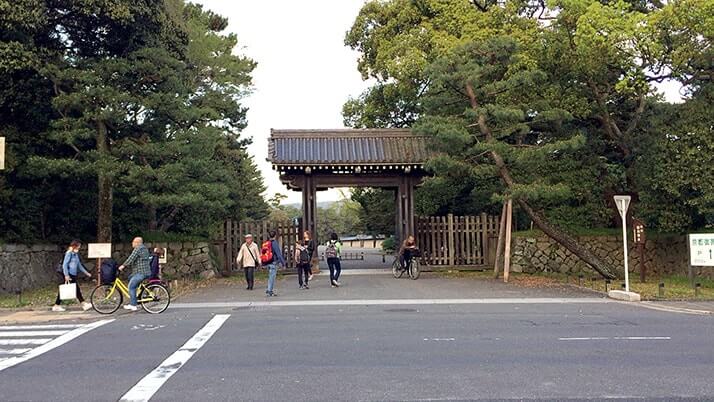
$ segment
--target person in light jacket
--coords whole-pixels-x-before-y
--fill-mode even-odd
[[[254,276],[255,268],[260,267],[260,251],[256,243],[254,243],[252,234],[245,234],[245,240],[240,249],[236,260],[237,264],[243,268],[245,272],[245,276],[247,284],[246,290],[253,290],[254,282]]]
[[[85,301],[81,292],[81,290],[77,282],[78,271],[84,273],[87,277],[91,277],[91,274],[87,271],[82,262],[79,255],[79,251],[81,247],[81,242],[78,240],[73,240],[70,244],[64,256],[62,264],[62,273],[60,274],[63,278],[63,283],[74,283],[76,286],[76,292],[77,298],[85,311],[91,308],[91,304]],[[58,293],[55,304],[52,308],[52,311],[61,312],[66,310],[61,305],[61,301],[59,293]]]

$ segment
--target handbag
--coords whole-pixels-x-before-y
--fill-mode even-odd
[[[59,292],[60,300],[72,300],[77,298],[76,291],[77,283],[71,283],[67,282],[67,283],[59,285]]]

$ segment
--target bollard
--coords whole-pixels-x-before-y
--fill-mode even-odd
[[[584,276],[581,272],[578,276],[578,283],[581,288],[583,285],[583,280]]]
[[[610,279],[606,279],[605,282],[605,291],[606,293],[609,292],[611,283],[611,281]]]
[[[664,298],[665,286],[664,282],[660,282],[658,286],[658,297],[660,298]]]
[[[22,297],[22,292],[23,291],[20,290],[16,291],[17,297],[18,298],[17,303],[18,306],[22,306],[22,302],[21,295]]]
[[[696,283],[695,286],[695,297],[699,297],[700,295],[701,283]]]

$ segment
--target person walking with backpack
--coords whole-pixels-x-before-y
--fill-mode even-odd
[[[254,275],[255,269],[261,266],[259,259],[260,251],[257,245],[253,242],[253,238],[252,234],[245,234],[245,241],[242,245],[236,258],[237,264],[244,269],[247,286],[246,290],[253,290],[254,284]]]
[[[325,256],[329,268],[331,285],[333,288],[341,286],[339,279],[341,272],[341,263],[340,258],[342,245],[338,238],[337,234],[333,232],[330,236],[330,240],[326,243]]]
[[[310,231],[305,231],[303,234],[303,241],[296,243],[295,258],[297,265],[300,289],[309,289],[309,282],[312,278],[311,268],[313,255],[315,247],[314,243],[312,240]]]
[[[74,283],[76,286],[76,291],[77,299],[81,304],[84,311],[88,310],[92,307],[90,303],[86,302],[82,295],[80,287],[77,282],[78,270],[85,274],[88,278],[92,276],[84,266],[79,255],[79,251],[81,247],[81,242],[78,240],[73,240],[70,244],[64,256],[60,271],[58,266],[58,274],[62,277],[63,283]],[[60,312],[66,311],[61,305],[61,301],[59,293],[58,294],[54,305],[51,311]]]
[[[278,295],[274,292],[274,288],[278,267],[286,265],[280,246],[276,238],[277,234],[275,230],[270,230],[268,234],[269,239],[262,244],[261,249],[261,262],[263,265],[267,265],[269,274],[266,292],[266,297],[273,297]]]

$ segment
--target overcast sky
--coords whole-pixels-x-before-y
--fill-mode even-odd
[[[315,129],[343,127],[341,109],[348,97],[358,95],[368,86],[357,71],[357,53],[344,46],[344,38],[365,0],[193,0],[229,19],[228,31],[237,33],[240,48],[236,52],[249,56],[259,64],[254,72],[254,92],[243,103],[249,107],[247,128],[244,133],[254,140],[249,149],[263,175],[267,187],[266,196],[270,197],[278,192],[288,195],[287,203],[301,202],[300,193],[287,190],[279,181],[278,176],[267,161],[267,141],[271,128]],[[659,85],[669,101],[675,102],[679,100],[678,86],[671,84]],[[340,199],[340,193],[336,190],[319,193],[319,202]]]
[[[345,33],[351,26],[365,0],[303,0],[299,1],[277,0],[197,0],[197,2],[229,19],[228,30],[237,34],[240,48],[236,50],[259,63],[254,73],[254,93],[243,102],[249,107],[248,126],[244,134],[253,138],[253,143],[249,148],[264,177],[269,197],[278,192],[289,195],[287,202],[301,202],[300,193],[287,190],[279,181],[277,174],[266,160],[270,128],[290,129],[343,128],[341,109],[348,96],[357,96],[368,86],[357,71],[357,53],[344,46]],[[333,191],[319,193],[319,202],[339,199],[339,192]]]

